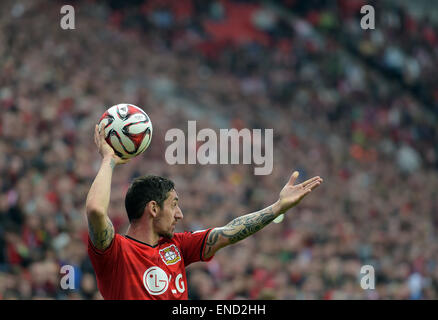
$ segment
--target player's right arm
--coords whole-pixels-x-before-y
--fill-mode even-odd
[[[125,163],[129,160],[123,160],[115,154],[114,150],[109,146],[104,137],[104,130],[99,131],[98,125],[95,126],[94,140],[99,152],[102,157],[102,162],[97,175],[92,184],[87,196],[86,205],[86,212],[88,223],[89,236],[93,244],[97,249],[104,250],[111,244],[115,231],[112,223],[108,216],[108,208],[110,199],[111,183],[113,170],[117,164]]]

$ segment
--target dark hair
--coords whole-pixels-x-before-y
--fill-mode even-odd
[[[168,192],[174,189],[174,184],[171,180],[157,176],[149,175],[137,178],[133,181],[127,192],[125,199],[125,206],[129,221],[139,219],[143,214],[144,208],[146,207],[147,203],[153,200],[157,202],[161,209],[168,196]]]

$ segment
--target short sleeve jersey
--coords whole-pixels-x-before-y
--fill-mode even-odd
[[[211,229],[193,232],[175,233],[173,239],[161,238],[156,246],[151,246],[127,236],[116,234],[108,248],[103,251],[95,248],[88,236],[88,253],[96,274],[98,288],[104,299],[115,300],[188,300],[188,294],[187,281],[185,267],[194,262],[201,261],[210,261],[212,257],[206,259],[203,255],[206,239]]]

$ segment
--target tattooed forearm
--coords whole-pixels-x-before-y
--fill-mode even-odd
[[[260,211],[236,218],[225,226],[220,228],[216,228],[211,231],[206,242],[207,247],[206,250],[206,257],[213,250],[220,238],[228,239],[227,244],[233,244],[251,235],[260,230],[274,220],[277,215],[273,210],[272,206]]]
[[[110,164],[111,169],[114,169],[116,165],[116,164],[114,159],[111,159]]]
[[[96,231],[96,229],[90,221],[91,220],[88,221],[89,231],[90,238],[94,246],[98,249],[104,250],[105,249],[109,246],[114,236],[114,228],[112,223],[108,216],[106,218],[106,224],[103,230],[99,231]]]

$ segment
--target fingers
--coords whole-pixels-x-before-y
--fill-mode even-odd
[[[95,141],[97,146],[100,147],[100,146],[105,144],[106,143],[105,132],[104,128],[100,128],[98,124],[96,124],[95,127]]]
[[[319,176],[315,176],[305,181],[298,185],[296,185],[305,188],[317,181],[323,182],[322,181],[322,180]],[[299,173],[298,171],[294,171],[290,178],[288,182],[289,185],[293,185],[296,181],[299,175]]]
[[[105,131],[103,127],[102,129],[98,127],[100,138],[103,140],[105,140]]]
[[[99,135],[98,126],[96,123],[94,133],[94,140],[96,145],[99,146]]]
[[[293,185],[298,177],[299,176],[299,172],[298,171],[294,171],[290,178],[288,182],[288,184]]]
[[[305,188],[310,184],[318,180],[318,179],[322,179],[318,176],[315,176],[315,177],[309,179],[301,183],[299,186],[305,187]]]
[[[319,186],[323,181],[324,180],[319,177],[316,178],[318,179],[315,179],[311,182],[305,186],[306,191],[309,190],[309,192],[313,190]]]
[[[316,180],[309,184],[304,188],[302,192],[303,192],[302,196],[299,198],[302,199],[310,193],[321,184],[323,180],[320,178],[317,180]]]

